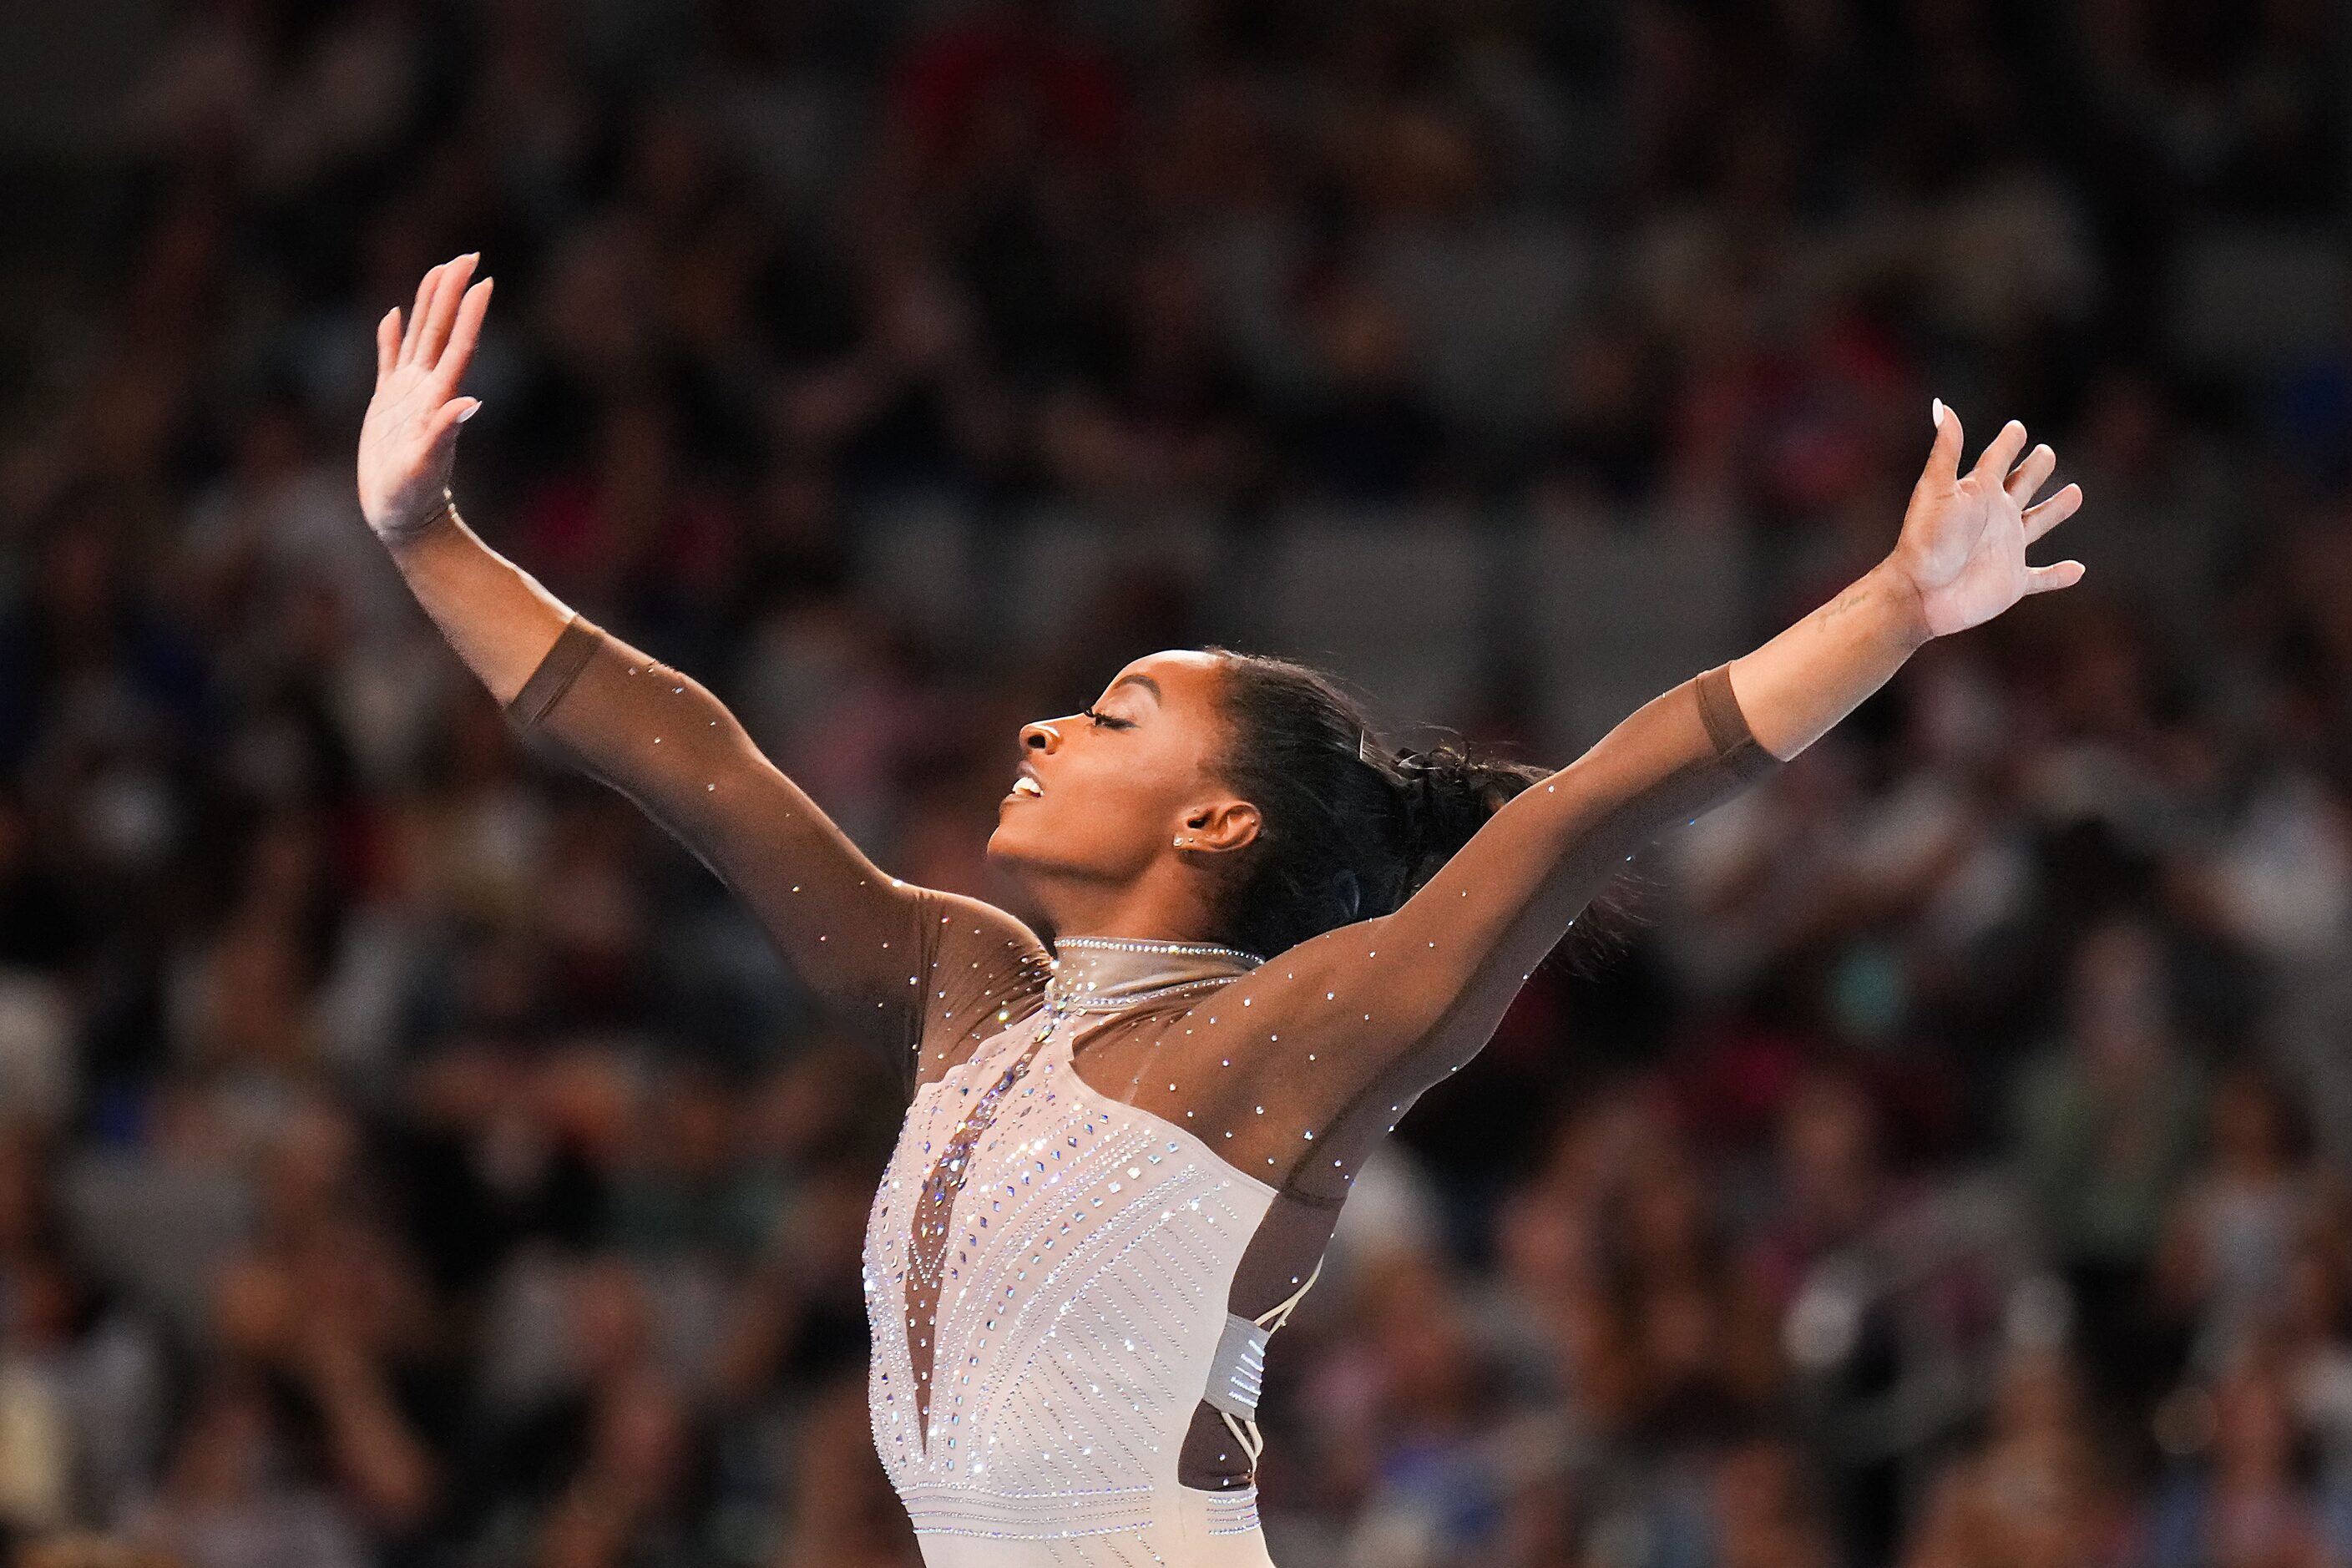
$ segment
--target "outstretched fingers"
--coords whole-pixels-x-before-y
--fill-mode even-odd
[[[416,297],[411,309],[395,362],[402,364],[413,363],[423,323],[435,291],[444,269],[443,266],[438,265],[428,269],[420,282]]]
[[[437,450],[454,443],[458,427],[482,406],[478,399],[467,397],[447,401],[432,414],[426,426],[426,441],[429,447]]]
[[[394,306],[379,322],[376,331],[376,373],[379,387],[396,363],[400,348],[402,332],[400,310]]]
[[[457,307],[455,321],[435,370],[435,385],[443,397],[452,395],[461,381],[476,349],[495,279],[486,278],[467,288]]]
[[[2054,471],[2056,461],[2054,451],[2046,443],[2034,447],[2007,477],[2004,487],[2011,501],[2021,509],[2030,504],[2035,495]]]
[[[2005,424],[1981,455],[1970,477],[1982,484],[1988,495],[1992,487],[2000,485],[2017,463],[2027,438],[2026,429],[2019,421],[2011,420]]]
[[[2074,514],[2082,505],[2083,493],[2078,484],[2070,483],[2048,498],[2022,512],[2025,542],[2031,543]]]
[[[2027,568],[2025,594],[2032,595],[2069,587],[2079,582],[2084,574],[2085,568],[2081,562],[2071,559],[2043,566]]]
[[[1920,481],[1921,485],[1937,490],[1948,490],[1957,483],[1958,461],[1963,453],[1965,437],[1958,414],[1938,398],[1932,401],[1931,411],[1936,428],[1936,436]]]
[[[435,365],[448,341],[461,300],[478,258],[478,252],[457,258],[445,267],[432,302],[428,318],[419,335],[415,361],[428,367]]]

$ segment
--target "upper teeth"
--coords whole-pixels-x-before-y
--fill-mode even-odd
[[[1013,786],[1013,792],[1034,795],[1042,795],[1042,786],[1033,778],[1024,774],[1017,777]]]

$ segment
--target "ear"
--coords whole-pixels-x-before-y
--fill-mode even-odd
[[[1255,840],[1262,822],[1257,807],[1244,800],[1228,798],[1190,805],[1181,815],[1173,835],[1181,851],[1198,853],[1218,853],[1238,849]]]

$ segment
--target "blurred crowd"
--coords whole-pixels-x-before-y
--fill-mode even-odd
[[[2091,498],[2052,542],[2088,580],[1920,657],[1838,732],[1630,868],[1614,925],[1539,972],[1486,1056],[1423,1102],[1358,1187],[1325,1274],[1271,1354],[1262,1501],[1283,1568],[2300,1568],[2352,1561],[2352,296],[2343,266],[2352,52],[2327,0],[211,0],[171,8],[99,145],[10,159],[0,363],[0,1557],[191,1568],[883,1568],[917,1560],[866,1435],[860,1231],[899,1111],[897,1068],[835,1038],[706,872],[613,797],[528,755],[413,607],[355,512],[350,462],[377,321],[436,260],[478,248],[499,283],[457,490],[479,530],[586,614],[718,688],[781,761],[898,876],[998,897],[980,854],[1024,720],[1083,703],[1128,657],[1224,635],[1216,605],[1301,509],[1368,531],[1437,516],[1467,553],[1515,536],[1729,542],[1742,644],[1809,610],[1889,546],[1940,395],[1981,439],[2021,416]],[[1561,763],[1589,739],[1542,720],[1547,644],[1472,619],[1474,688],[1428,719]],[[1209,548],[1076,580],[1007,569],[1042,514],[1100,556],[1191,528]],[[1425,626],[1412,592],[1339,608],[1383,636]],[[1687,605],[1634,593],[1620,618],[1673,624]]]

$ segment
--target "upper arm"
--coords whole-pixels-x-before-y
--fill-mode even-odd
[[[1219,1051],[1243,1048],[1270,1067],[1255,1078],[1289,1101],[1283,1123],[1298,1122],[1296,1169],[1329,1168],[1347,1159],[1343,1142],[1366,1124],[1382,1131],[1413,1097],[1474,1056],[1490,1037],[1524,981],[1629,856],[1671,823],[1690,819],[1776,764],[1746,731],[1719,667],[1644,705],[1579,760],[1516,796],[1396,912],[1328,931],[1272,959],[1218,999]],[[1307,1130],[1326,1143],[1307,1161]]]
[[[1483,1046],[1522,984],[1633,853],[1670,826],[1694,818],[1778,764],[1747,731],[1721,666],[1647,702],[1570,765],[1538,782],[1505,805],[1394,914],[1369,923],[1391,950],[1410,956],[1394,983],[1400,1001],[1391,1050],[1429,1049],[1444,1059],[1464,1057]]]
[[[932,1014],[964,993],[934,972],[950,962],[992,991],[1003,989],[1035,941],[1019,921],[986,904],[908,885],[882,871],[813,800],[761,753],[730,711],[702,685],[575,617],[508,710],[519,731],[548,740],[577,765],[627,795],[697,855],[742,899],[797,975],[844,1024],[862,1037],[880,1038],[910,1062]]]

